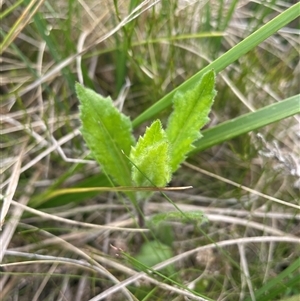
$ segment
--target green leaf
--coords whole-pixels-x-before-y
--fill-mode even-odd
[[[161,262],[169,259],[173,256],[173,252],[171,247],[162,243],[158,241],[150,241],[143,244],[140,251],[139,252],[135,257],[135,261],[131,261],[131,263],[137,267],[139,269],[144,266],[151,267]],[[169,269],[172,271],[174,267],[169,265]],[[142,263],[139,266],[138,263]]]
[[[113,177],[113,178],[119,185],[126,186],[131,186],[131,170],[130,163],[126,156],[128,156],[130,151],[131,146],[135,143],[134,137],[132,135],[132,127],[130,119],[118,111],[114,106],[110,97],[105,98],[93,91],[84,87],[77,83],[76,88],[77,95],[81,103],[80,108],[80,117],[82,124],[81,132],[88,146],[97,162],[101,165],[105,173]]]
[[[162,128],[161,122],[158,120],[152,123],[150,127],[147,127],[146,131],[143,137],[140,137],[136,146],[131,148],[130,158],[134,166],[132,168],[132,178],[135,182],[137,186],[154,186],[163,187],[171,180],[171,175],[169,153],[169,144],[165,132]]]
[[[201,223],[209,221],[202,211],[194,211],[184,212],[184,215],[182,212],[174,211],[170,211],[172,212],[161,213],[154,215],[149,222],[155,226],[158,226],[161,222],[170,221],[174,221],[174,220],[183,222],[184,223],[188,223],[192,222]]]
[[[213,69],[203,76],[197,85],[183,93],[179,91],[175,93],[173,102],[174,110],[169,118],[166,133],[171,146],[171,156],[170,154],[172,172],[175,172],[186,158],[187,153],[193,150],[194,146],[191,144],[202,137],[199,131],[209,120],[208,115],[210,111],[213,100],[216,93],[214,89],[215,79],[215,75]]]

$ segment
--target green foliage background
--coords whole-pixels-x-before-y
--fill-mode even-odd
[[[134,300],[165,300],[173,295],[175,301],[187,293],[189,298],[209,300],[289,300],[299,297],[299,210],[298,165],[297,132],[299,128],[299,43],[298,37],[300,4],[296,1],[200,1],[192,2],[176,1],[122,2],[118,1],[82,2],[72,0],[64,1],[3,1],[1,15],[1,199],[9,208],[0,237],[1,247],[1,299],[50,300],[62,298],[89,300],[95,297]],[[136,138],[158,117],[165,126],[170,113],[173,96],[189,91],[202,76],[212,68],[216,74],[216,96],[209,122],[201,132],[203,136],[188,155],[189,166],[184,166],[173,175],[171,186],[193,185],[195,190],[180,192],[167,192],[168,199],[158,194],[145,205],[145,217],[149,219],[156,214],[167,214],[158,227],[149,233],[139,234],[131,204],[122,194],[100,193],[94,188],[111,186],[110,182],[88,155],[88,150],[79,130],[78,102],[74,88],[77,81],[105,96],[110,95],[118,110],[131,117]],[[138,247],[147,246],[146,240],[158,247],[161,241],[172,258],[168,265],[175,268],[175,273],[159,275],[141,265],[146,272],[142,286],[136,285],[138,267],[115,255],[123,253],[142,262]],[[199,224],[176,218],[167,219],[169,211],[181,215],[180,210],[187,212],[204,212],[209,222]],[[125,290],[111,291],[124,281],[128,284]],[[166,257],[154,256],[163,265]],[[18,283],[26,283],[21,289],[16,290]],[[130,177],[121,179],[127,185]],[[183,289],[187,283],[193,290]],[[275,203],[271,197],[284,203]],[[252,189],[244,190],[241,185]]]

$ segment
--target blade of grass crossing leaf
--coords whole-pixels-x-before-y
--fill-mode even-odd
[[[154,116],[171,105],[174,94],[179,90],[184,91],[189,89],[199,81],[203,74],[212,69],[217,73],[221,71],[265,40],[284,26],[295,19],[300,15],[300,3],[297,3],[286,10],[253,33],[207,66],[181,85],[162,98],[136,118],[133,122],[133,127],[136,127],[145,121],[152,118]]]
[[[150,187],[151,186],[144,187],[140,187],[128,186],[130,187],[122,186],[113,187],[105,186],[107,187],[102,186],[100,187],[92,187],[72,188],[68,188],[55,190],[47,195],[45,198],[51,199],[52,198],[60,195],[75,194],[79,193],[100,192],[116,192],[120,191],[124,192],[133,191],[161,191],[171,191],[184,190],[192,188],[192,186],[172,187],[154,187],[156,186]]]
[[[111,185],[111,184],[106,175],[101,173],[87,178],[82,181],[75,186],[75,189],[85,188],[84,189],[91,187],[92,191],[77,193],[79,192],[67,194],[59,194],[53,197],[53,193],[57,192],[57,187],[50,187],[46,192],[39,195],[31,199],[29,203],[30,207],[36,208],[39,207],[51,207],[62,206],[66,204],[73,203],[78,203],[84,200],[89,199],[97,195],[99,195],[99,191],[92,189],[98,187],[103,187]]]
[[[298,113],[300,113],[300,96],[297,95],[280,102],[271,105],[254,112],[241,116],[228,122],[225,122],[213,128],[202,131],[203,136],[200,140],[194,143],[195,147],[190,153],[191,154],[198,152],[225,141],[246,133],[250,130],[254,130]],[[83,193],[78,194],[78,193],[67,195],[60,197],[51,198],[51,206],[73,202],[79,202],[85,199],[85,198],[94,196],[98,192],[90,192],[85,194]],[[82,181],[77,187],[84,187],[107,186],[110,184],[104,174],[100,174]],[[48,192],[44,197],[40,196],[32,201],[30,205],[34,207],[40,206],[49,200],[48,194],[53,192]],[[240,124],[244,125],[242,132],[238,130]]]

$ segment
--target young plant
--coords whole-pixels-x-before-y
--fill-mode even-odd
[[[115,108],[110,97],[105,98],[91,90],[76,83],[76,90],[80,103],[80,117],[82,124],[81,132],[94,158],[100,165],[107,176],[115,183],[122,186],[133,186],[154,187],[164,187],[170,182],[172,175],[186,158],[187,154],[194,149],[193,143],[202,137],[199,131],[209,120],[208,116],[216,93],[214,89],[215,81],[215,71],[210,70],[192,87],[186,91],[178,91],[174,94],[173,103],[173,111],[168,120],[166,131],[164,130],[160,120],[156,120],[146,130],[144,135],[140,137],[136,144],[132,132],[131,120]],[[142,192],[127,194],[140,213],[142,209],[141,205],[153,192]]]

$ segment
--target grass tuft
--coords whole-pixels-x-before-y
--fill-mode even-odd
[[[299,119],[299,33],[298,24],[300,4],[280,1],[133,1],[59,1],[26,0],[2,2],[1,19],[1,146],[0,184],[1,190],[0,275],[0,300],[154,300],[296,300],[299,296],[299,209],[300,169],[298,141]],[[176,91],[187,90],[206,72],[212,69],[216,72],[216,95],[210,119],[188,160],[174,175],[170,186],[193,186],[194,189],[158,191],[144,206],[145,227],[140,230],[133,206],[124,193],[113,187],[91,156],[80,133],[78,102],[75,92],[75,81],[105,96],[112,96],[116,108],[132,119],[136,139],[155,118],[160,118],[165,127],[173,95]],[[187,212],[193,219],[182,219],[181,212]]]

